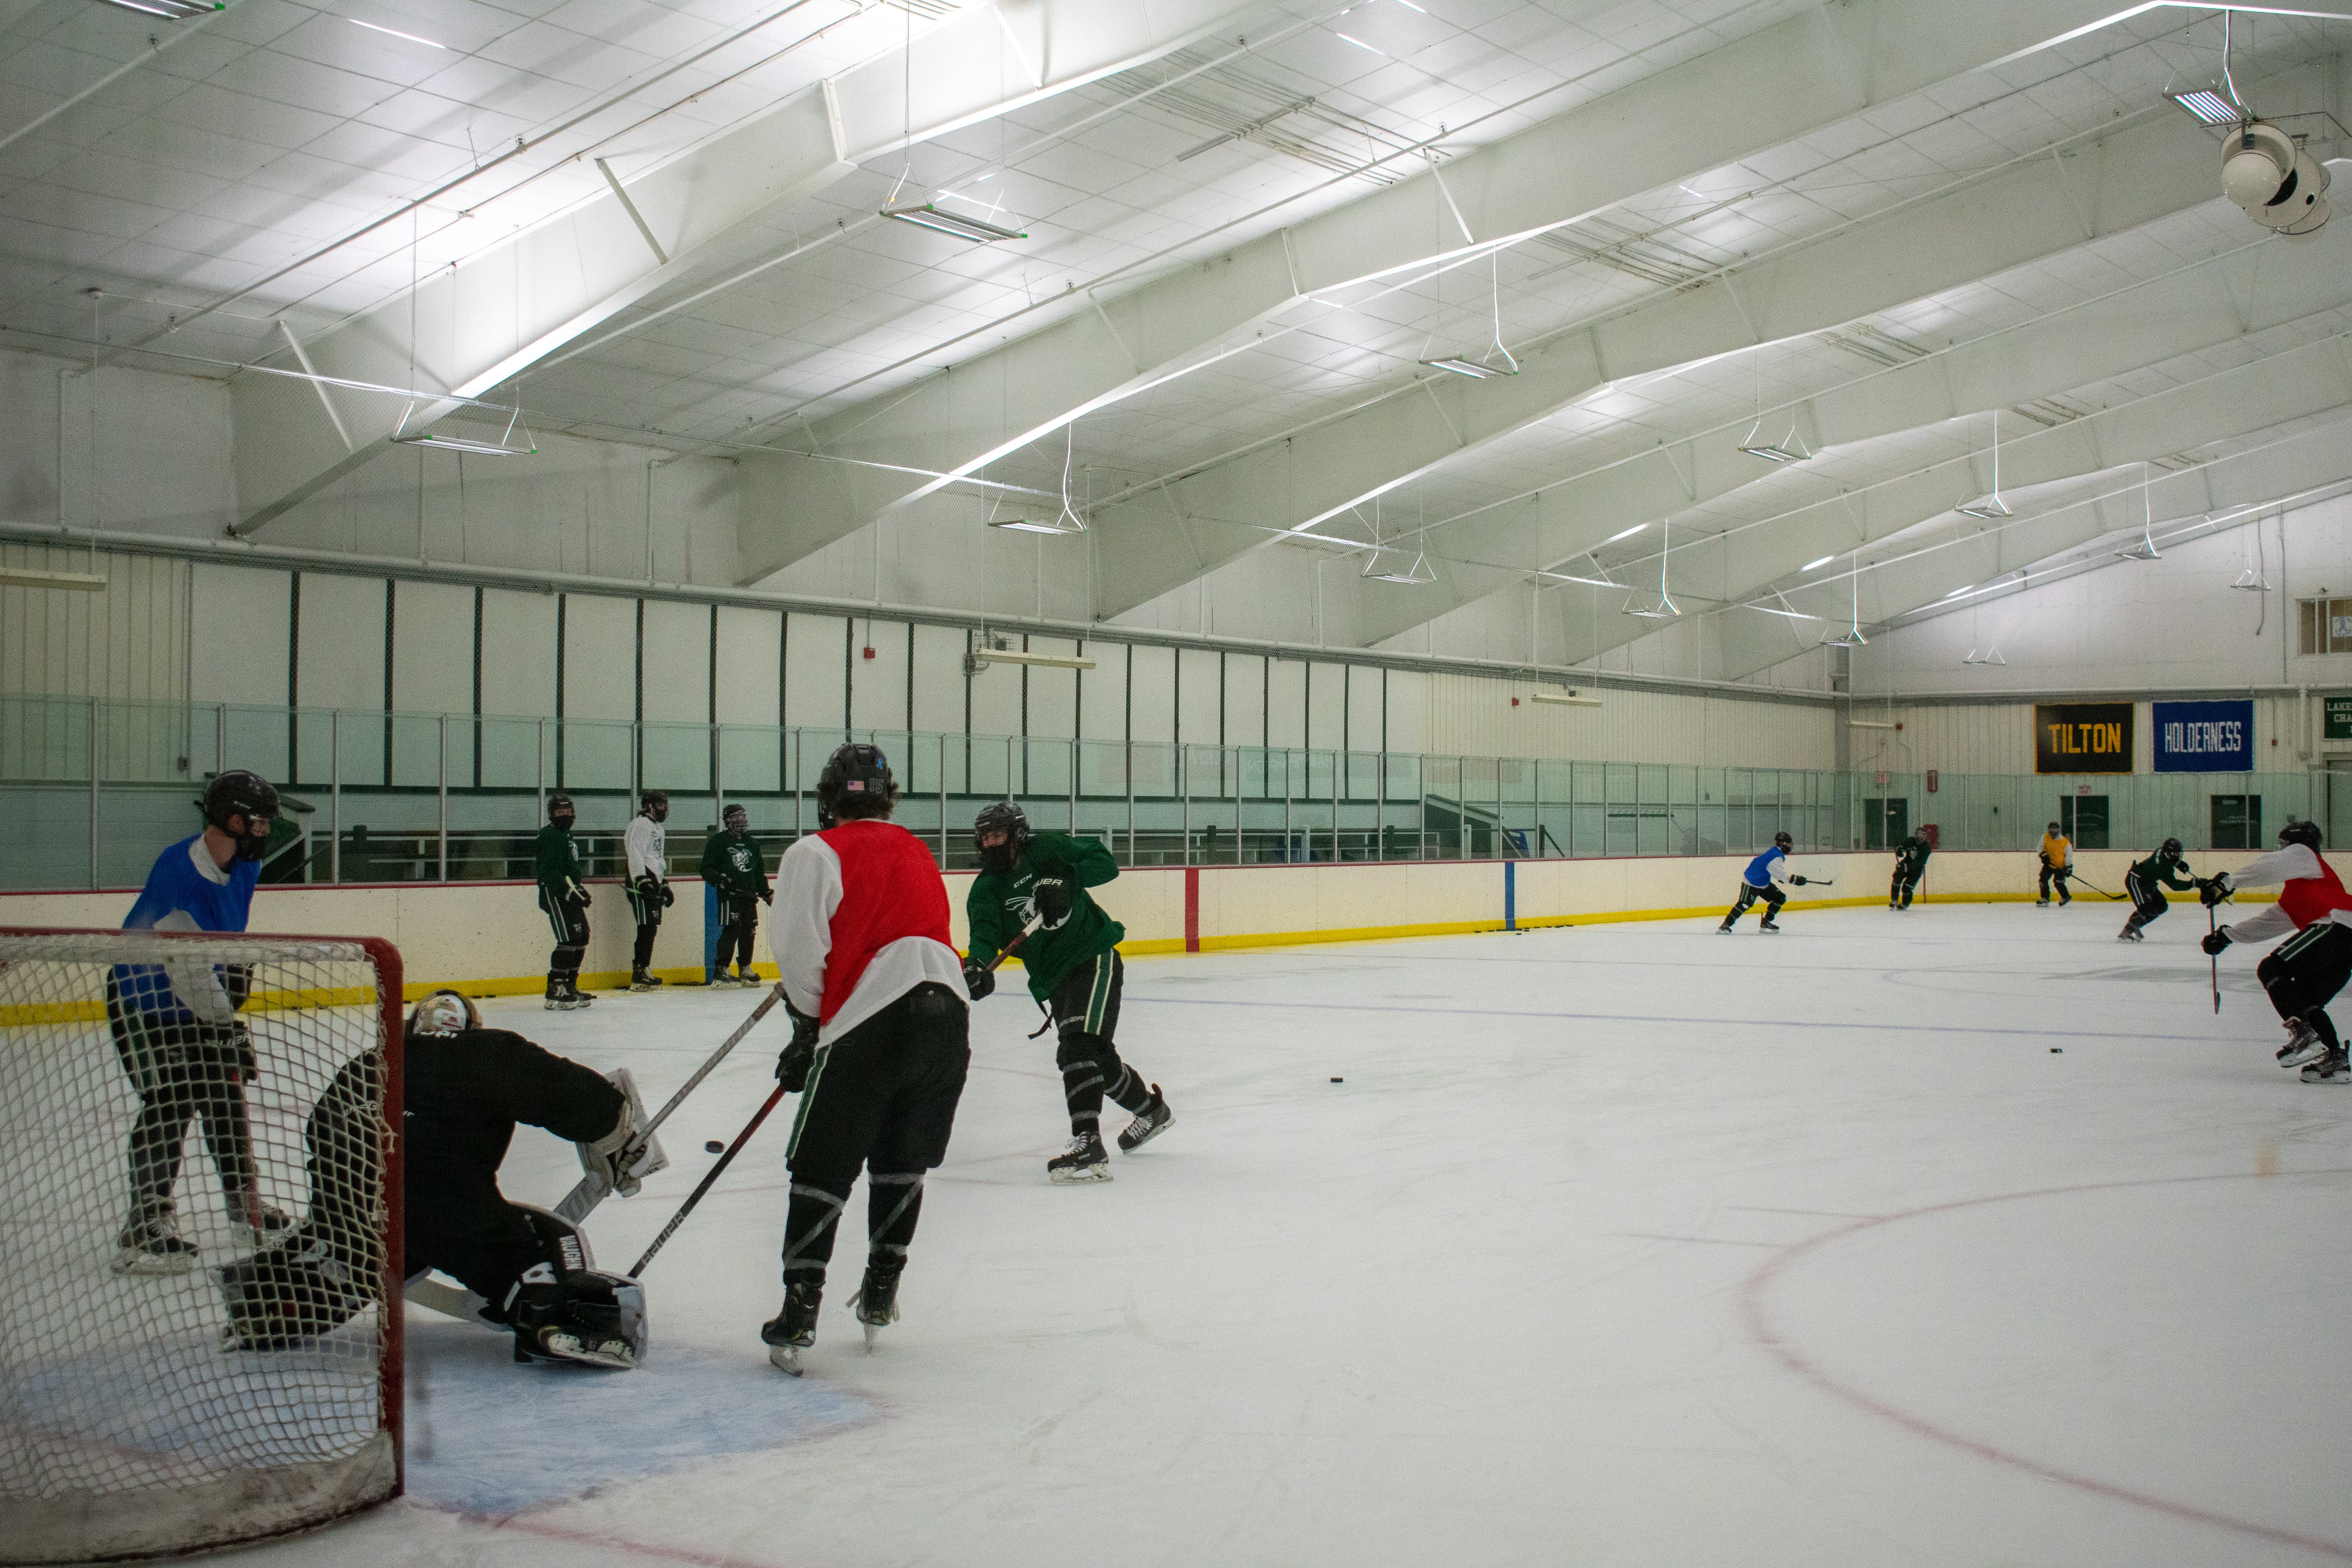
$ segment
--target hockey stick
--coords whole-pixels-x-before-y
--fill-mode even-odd
[[[656,1130],[712,1070],[784,997],[782,981],[772,986],[753,1012],[677,1090],[652,1119],[635,1132],[616,1168],[626,1171],[634,1164]],[[580,1225],[611,1190],[593,1177],[583,1176],[553,1211],[574,1226]]]
[[[1034,923],[1024,928],[986,966],[986,972],[992,973],[1024,943],[1030,934],[1039,927]]]
[[[2218,953],[2210,954],[2213,1012],[2218,1016],[2220,1002],[2218,984]],[[2207,907],[2209,917],[2209,935],[2218,931],[2218,922],[2214,904],[2208,903]]]
[[[779,1083],[751,1119],[733,1141],[677,1211],[657,1235],[629,1272],[630,1279],[640,1279],[648,1264],[678,1228],[781,1100],[787,1090]]]
[[[2076,873],[2069,872],[2064,880],[2079,881],[2091,891],[2116,901],[2125,901],[2126,895],[2110,892],[2088,881]]]

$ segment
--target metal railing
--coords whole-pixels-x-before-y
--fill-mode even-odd
[[[2331,832],[2352,813],[2352,780],[2322,774],[2164,775],[2085,780],[1943,773],[1932,793],[1919,775],[816,728],[545,719],[0,697],[0,787],[12,827],[0,890],[137,886],[159,849],[198,826],[192,802],[205,776],[225,767],[248,767],[278,782],[288,805],[264,872],[270,881],[325,883],[527,879],[548,793],[571,794],[592,875],[620,873],[620,834],[642,789],[668,791],[673,868],[691,872],[721,803],[743,805],[771,857],[817,823],[814,786],[825,756],[845,738],[874,742],[891,757],[903,795],[895,819],[925,838],[947,869],[975,864],[967,827],[982,804],[1017,799],[1037,826],[1099,837],[1126,866],[1714,855],[1751,851],[1786,829],[1801,852],[1878,847],[1916,825],[1936,823],[1943,849],[2032,848],[2063,799],[2120,847],[2175,837],[2207,848],[2215,796],[2259,796],[2263,833],[2287,815],[2317,816]]]

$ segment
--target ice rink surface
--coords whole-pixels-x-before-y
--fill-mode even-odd
[[[777,1308],[785,1121],[772,1121],[647,1273],[655,1360],[635,1374],[518,1367],[489,1332],[412,1310],[411,1497],[352,1524],[238,1556],[257,1563],[763,1565],[1307,1564],[2276,1565],[2352,1561],[2352,1503],[2339,1465],[2352,1426],[2352,1370],[2333,1343],[2352,1278],[2341,1218],[2352,1192],[2352,1090],[2302,1084],[2271,1060],[2283,1036],[2240,948],[2225,955],[2221,1016],[2212,1015],[2194,903],[2122,946],[2121,907],[2084,900],[2067,910],[1965,905],[1788,913],[1778,937],[1684,921],[1137,961],[1129,970],[1121,1047],[1170,1095],[1177,1124],[1099,1186],[1053,1188],[1042,1167],[1066,1136],[1051,1047],[1016,980],[975,1012],[974,1067],[948,1163],[932,1178],[896,1327],[870,1357],[845,1308],[862,1260],[864,1194],[854,1201],[805,1379],[772,1371],[756,1330]],[[656,1105],[754,1004],[750,992],[606,996],[584,1015],[496,1001],[488,1017],[600,1068],[629,1065]],[[664,1130],[674,1168],[590,1221],[601,1263],[625,1269],[765,1094],[782,1030],[764,1026]],[[509,1195],[551,1205],[578,1173],[570,1147],[527,1131],[505,1168]]]

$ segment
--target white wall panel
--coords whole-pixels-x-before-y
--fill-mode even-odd
[[[1027,671],[1027,703],[1026,733],[1034,737],[1067,738],[1076,734],[1079,671],[1034,667]],[[1076,657],[1080,648],[1076,639],[1034,637],[1024,639],[1028,651],[1057,657]]]
[[[858,622],[859,643],[855,664],[855,728],[861,730],[903,731],[909,728],[908,656],[908,627],[901,621]],[[869,647],[874,657],[864,657]]]
[[[844,652],[847,621],[843,617],[793,612],[790,616],[785,670],[786,723],[829,729],[845,724],[845,677]]]
[[[1221,743],[1223,682],[1218,652],[1195,649],[1178,649],[1174,666],[1177,734],[1185,743],[1213,745]]]
[[[1124,741],[1126,737],[1126,700],[1129,645],[1114,642],[1092,640],[1086,645],[1087,655],[1097,661],[1097,669],[1087,672],[1079,685],[1080,713],[1078,719],[1081,734],[1089,741]]]
[[[782,695],[782,615],[777,612],[725,606],[719,608],[716,644],[718,665],[716,719],[721,723],[771,725],[779,722]]]
[[[1533,691],[1559,687],[1454,674],[1431,674],[1426,681],[1426,752],[1718,765],[1827,769],[1833,766],[1837,713],[1827,706],[1751,701],[1696,693],[1583,688],[1603,700],[1600,709],[1530,702]],[[1391,747],[1404,751],[1399,741],[1392,721]]]
[[[1226,739],[1229,745],[1258,747],[1265,743],[1265,658],[1262,656],[1234,653],[1225,655],[1223,665]]]
[[[173,700],[185,697],[189,564],[158,557],[101,554],[94,563],[87,552],[15,543],[0,545],[0,563],[34,570],[102,574],[108,588],[98,594],[26,587],[0,587],[0,692]]]
[[[467,713],[472,711],[475,661],[475,592],[467,587],[402,581],[394,594],[393,706],[398,710],[418,713]],[[313,579],[305,578],[306,622],[310,606],[307,602]]]
[[[1366,667],[1344,667],[1345,700],[1344,747],[1354,752],[1370,752],[1381,750],[1382,719],[1382,670]]]
[[[1413,754],[1427,750],[1427,720],[1430,702],[1428,689],[1432,677],[1423,671],[1393,670],[1386,671],[1387,750]]]
[[[635,717],[635,600],[596,595],[569,595],[563,602],[563,668],[562,702],[566,718],[629,721]]]
[[[1021,667],[1003,664],[982,664],[970,680],[970,703],[971,732],[979,734],[1016,735],[1022,731],[1024,688]]]
[[[918,731],[955,732],[963,730],[965,683],[961,664],[969,634],[961,628],[919,625],[915,628],[914,710],[910,727]]]
[[[1175,738],[1174,708],[1175,649],[1138,645],[1130,649],[1131,686],[1131,739],[1137,742],[1168,742]]]
[[[1265,692],[1267,745],[1277,748],[1294,748],[1307,745],[1307,666],[1299,660],[1276,658],[1270,660]]]
[[[282,572],[199,564],[194,567],[191,694],[195,701],[282,704],[289,700],[289,574]]]
[[[487,589],[483,597],[481,694],[484,713],[537,717],[553,714],[556,697],[557,602],[556,595]]]
[[[644,603],[642,670],[643,716],[647,721],[679,721],[707,723],[710,718],[711,610],[701,605],[648,600]]]
[[[385,707],[384,654],[387,584],[382,580],[304,573],[300,584],[297,704],[307,707],[382,710]]]
[[[1307,666],[1307,746],[1314,749],[1337,749],[1340,746],[1347,703],[1343,666],[1319,661]]]

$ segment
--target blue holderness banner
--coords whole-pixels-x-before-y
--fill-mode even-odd
[[[2202,773],[2251,772],[2255,768],[2252,700],[2221,700],[2158,702],[2152,704],[2155,736],[2154,764],[2156,772]]]

